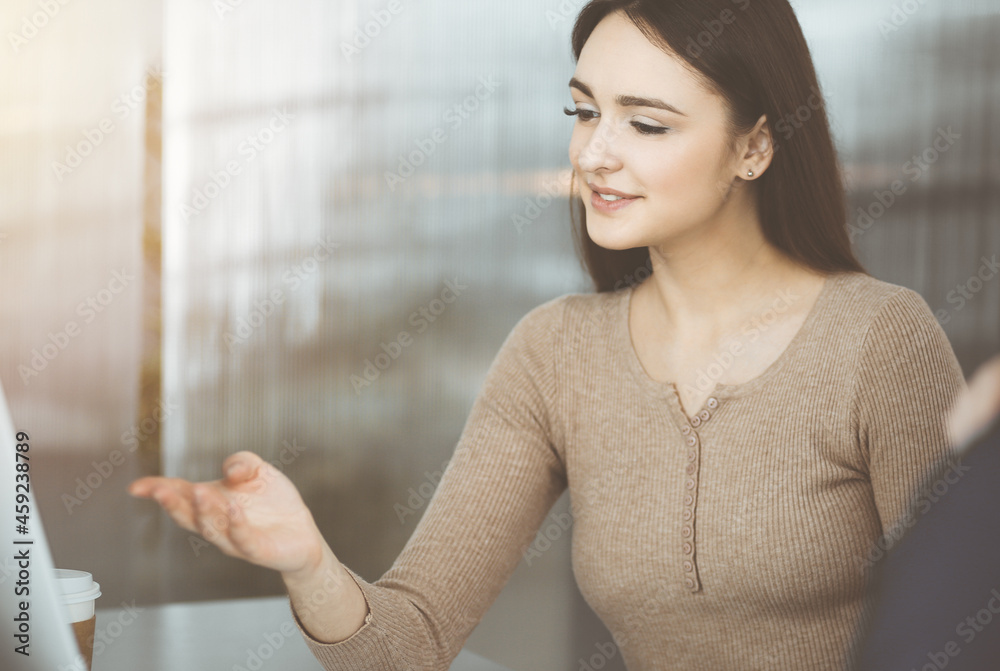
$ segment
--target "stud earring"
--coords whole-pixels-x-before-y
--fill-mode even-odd
[[[754,177],[754,173],[753,170],[749,170],[748,173],[748,177]]]

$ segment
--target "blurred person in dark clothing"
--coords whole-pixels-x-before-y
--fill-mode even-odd
[[[911,513],[912,527],[877,567],[874,586],[879,596],[868,633],[861,650],[859,671],[995,671],[1000,668],[1000,355],[979,369],[949,415],[949,433],[955,454],[930,477]]]

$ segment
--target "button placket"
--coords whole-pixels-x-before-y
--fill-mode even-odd
[[[706,407],[680,429],[688,449],[685,471],[681,535],[682,563],[681,567],[684,575],[684,584],[689,591],[696,592],[701,589],[696,553],[696,536],[695,529],[697,498],[699,479],[701,446],[700,436],[697,429],[711,419],[712,411],[718,408],[719,403],[715,397],[710,397],[706,403]]]
[[[685,472],[681,534],[682,566],[684,584],[689,591],[696,592],[700,587],[695,557],[695,537],[694,530],[697,495],[698,468],[700,460],[700,438],[696,431],[691,431],[686,442],[689,447]]]

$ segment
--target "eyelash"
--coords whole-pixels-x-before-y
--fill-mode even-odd
[[[671,130],[669,127],[656,127],[638,122],[632,122],[632,126],[641,134],[646,135],[661,135]],[[593,120],[597,113],[587,110],[576,109],[572,110],[564,108],[564,113],[568,116],[576,116],[582,121],[586,121]],[[593,115],[586,118],[583,115]]]

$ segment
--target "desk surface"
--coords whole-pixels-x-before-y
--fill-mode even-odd
[[[266,671],[271,670],[322,671],[322,667],[311,654],[294,623],[285,597],[172,604],[142,607],[99,608],[97,614],[93,671],[133,671],[138,668],[148,671]],[[451,671],[510,671],[506,668],[464,650],[451,666]]]

